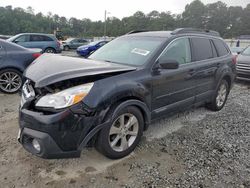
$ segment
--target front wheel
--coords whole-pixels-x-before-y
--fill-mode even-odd
[[[218,90],[217,88],[215,96],[212,101],[212,102],[207,105],[207,106],[210,110],[217,111],[221,110],[224,106],[227,100],[227,99],[229,92],[229,86],[227,81],[226,80],[222,80],[220,84],[219,85]]]
[[[118,159],[126,156],[132,152],[135,148],[139,142],[143,133],[143,129],[144,123],[143,117],[139,109],[133,106],[129,106],[121,110],[115,114],[114,119],[112,120],[110,125],[104,128],[100,131],[96,146],[97,150],[109,158],[114,159]]]

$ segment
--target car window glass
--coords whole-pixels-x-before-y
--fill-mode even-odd
[[[99,46],[102,46],[106,44],[106,42],[103,42],[99,43]]]
[[[53,41],[53,39],[47,36],[42,36],[42,40],[45,41]]]
[[[172,60],[176,60],[179,64],[183,64],[190,63],[191,61],[191,55],[189,39],[185,38],[180,38],[182,39],[178,39],[169,45],[169,47],[164,51],[160,57],[161,58],[167,60],[167,59]]]
[[[215,57],[213,56],[212,47],[209,39],[203,38],[192,38],[191,41],[192,41],[193,57],[193,61],[199,61],[209,59]]]
[[[224,56],[228,54],[229,52],[226,47],[223,41],[216,39],[218,40],[213,40],[215,46],[217,50],[219,56]]]
[[[15,38],[15,42],[27,42],[28,40],[28,36],[24,35],[21,36],[16,39]]]
[[[92,59],[104,61],[108,61],[122,64],[126,64],[138,66],[145,64],[152,56],[155,52],[160,46],[163,42],[162,38],[146,37],[141,37],[126,36],[119,38],[112,41],[106,44],[91,55],[89,58]],[[96,41],[91,44],[96,45]]]
[[[250,47],[247,47],[242,53],[242,55],[245,55],[250,56]]]
[[[214,45],[212,41],[213,40],[210,41],[212,49],[213,57],[218,57],[218,55]]]
[[[43,41],[43,36],[37,35],[31,35],[30,37],[30,41],[35,42]]]

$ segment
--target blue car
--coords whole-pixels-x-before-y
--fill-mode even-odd
[[[84,57],[88,57],[91,53],[95,51],[107,43],[109,42],[107,41],[101,40],[103,41],[96,41],[92,42],[87,45],[84,45],[77,48],[77,54]]]
[[[24,34],[19,34],[7,39],[7,41],[12,42],[24,47],[29,48],[38,48],[42,49],[43,52],[48,53],[60,53],[62,50],[62,46],[61,44],[54,35],[50,34],[34,33],[22,33]]]

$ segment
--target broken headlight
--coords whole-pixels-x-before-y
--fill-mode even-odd
[[[39,99],[37,103],[36,104],[37,107],[44,107],[57,109],[61,109],[76,104],[84,99],[85,95],[86,97],[87,95],[91,89],[93,87],[94,83],[87,83],[89,84],[85,84],[77,86],[61,91],[57,93],[52,94],[48,94]]]

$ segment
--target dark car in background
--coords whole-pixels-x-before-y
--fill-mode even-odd
[[[242,80],[250,81],[250,46],[248,47],[240,53],[237,57],[237,63],[236,67],[237,73],[237,79]]]
[[[34,60],[41,55],[41,49],[28,49],[18,45],[8,42],[4,40],[0,39],[0,91],[7,93],[14,93],[18,91],[21,87],[23,84],[23,79],[22,74],[24,71],[33,61]]]
[[[86,59],[47,54],[40,57],[26,70],[24,75],[27,80],[23,87],[19,121],[20,127],[18,139],[25,149],[35,155],[46,158],[79,157],[82,149],[87,145],[95,145],[98,150],[106,156],[114,159],[121,158],[131,153],[139,143],[144,131],[148,128],[150,122],[175,112],[196,106],[206,105],[210,110],[217,111],[222,109],[225,104],[235,77],[235,58],[217,32],[192,29],[178,29],[174,31],[162,31],[131,33],[117,38],[93,53]]]
[[[67,51],[71,49],[76,49],[80,46],[88,44],[89,42],[88,40],[80,38],[68,38],[68,39],[62,42],[63,48],[66,52]]]
[[[102,41],[95,41],[90,43],[86,45],[81,46],[77,48],[77,54],[84,57],[87,57],[92,53],[101,47],[108,43],[108,41],[104,40],[100,40]]]
[[[12,42],[24,47],[29,48],[40,48],[45,53],[61,53],[62,49],[61,43],[59,42],[55,36],[51,34],[33,33],[22,33],[24,34],[19,34],[7,39],[7,41]]]

